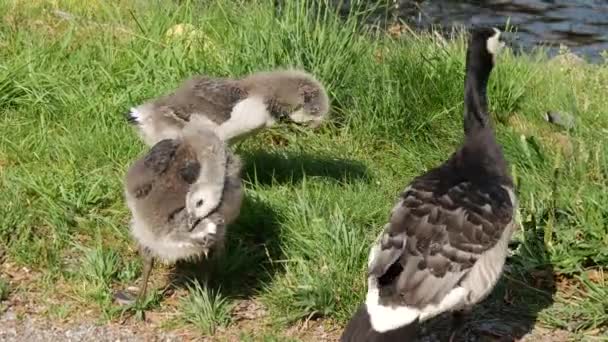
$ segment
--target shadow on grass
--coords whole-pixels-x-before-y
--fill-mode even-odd
[[[279,267],[271,261],[282,259],[279,236],[280,224],[275,210],[254,194],[249,193],[245,195],[239,219],[228,227],[225,253],[214,258],[193,262],[181,261],[176,264],[168,279],[169,288],[179,289],[184,288],[194,280],[208,285],[211,289],[220,289],[223,296],[247,298],[252,296],[268,282]],[[367,167],[358,161],[294,153],[273,153],[257,151],[244,154],[243,159],[245,166],[242,173],[244,180],[257,184],[264,185],[299,182],[305,177],[327,177],[342,182],[347,182],[357,179],[368,179]]]
[[[526,227],[523,241],[518,244],[516,253],[507,259],[503,276],[493,291],[489,298],[476,306],[471,314],[466,317],[462,328],[455,337],[453,341],[517,341],[532,332],[537,322],[539,313],[553,304],[553,296],[556,291],[553,273],[553,268],[549,261],[548,251],[544,248],[542,228]],[[420,341],[447,341],[451,333],[451,314],[446,314],[430,321],[421,330]]]
[[[349,182],[355,180],[369,180],[368,169],[363,163],[354,160],[340,159],[323,156],[316,156],[311,154],[286,152],[287,153],[272,153],[261,151],[256,151],[249,154],[245,154],[243,158],[245,165],[243,172],[243,179],[256,184],[265,185],[269,185],[274,182],[279,183],[295,183],[300,181],[305,177],[322,177],[331,178],[343,182]]]
[[[179,262],[169,277],[170,281],[175,288],[183,288],[193,280],[205,283],[212,288],[221,289],[223,296],[246,298],[255,294],[272,276],[277,269],[270,261],[280,259],[279,232],[279,224],[275,211],[262,200],[253,196],[245,196],[239,218],[228,227],[225,253],[209,260],[203,260],[195,262]]]

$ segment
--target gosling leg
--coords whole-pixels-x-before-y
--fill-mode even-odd
[[[146,297],[147,288],[151,271],[154,265],[154,258],[147,252],[142,250],[141,253],[143,259],[143,263],[142,284],[138,296],[138,300],[141,304]]]

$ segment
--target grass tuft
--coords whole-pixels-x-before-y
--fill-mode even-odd
[[[0,278],[0,302],[5,300],[8,299],[9,296],[11,292],[11,287],[9,283],[9,282],[4,279]]]
[[[88,281],[97,286],[108,286],[115,279],[118,272],[120,259],[116,251],[100,248],[90,251],[86,254],[83,266],[82,273]]]
[[[202,286],[197,282],[193,285],[188,285],[187,288],[189,293],[187,297],[183,298],[180,303],[183,320],[192,324],[204,335],[213,335],[218,327],[226,327],[230,322],[230,312],[232,309],[232,305],[229,299],[223,296],[220,291],[211,289],[206,286]]]

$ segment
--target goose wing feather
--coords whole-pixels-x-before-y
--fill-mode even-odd
[[[247,97],[247,92],[240,86],[237,81],[226,78],[215,78],[204,76],[197,76],[186,81],[173,93],[157,100],[156,104],[163,114],[186,122],[191,120],[192,115],[201,115],[216,124],[221,124],[229,119],[233,108],[237,103]]]
[[[447,187],[437,179],[422,177],[413,182],[401,195],[400,199],[391,212],[390,222],[382,233],[370,256],[369,276],[377,279],[381,304],[387,305],[402,305],[422,309],[428,305],[437,305],[453,289],[458,285],[484,253],[495,247],[513,219],[513,204],[507,189],[496,183],[481,184],[464,180],[455,182]]]

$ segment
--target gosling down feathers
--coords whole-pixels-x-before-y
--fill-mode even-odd
[[[342,335],[341,341],[410,341],[416,339],[416,325],[444,312],[467,311],[489,295],[501,275],[507,254],[509,240],[515,228],[514,217],[516,202],[513,185],[501,147],[496,140],[489,116],[486,95],[487,83],[498,52],[504,45],[500,40],[500,30],[487,28],[472,29],[468,43],[464,99],[465,105],[464,125],[465,137],[461,147],[443,164],[416,178],[406,187],[390,214],[390,219],[371,248],[368,263],[368,290],[365,302],[354,315]]]
[[[287,120],[316,127],[323,121],[329,110],[329,101],[325,88],[311,74],[296,70],[278,70],[252,74],[240,79],[216,78],[200,75],[187,80],[172,93],[149,101],[133,108],[127,113],[127,120],[136,127],[139,134],[146,144],[151,146],[163,139],[173,139],[180,136],[184,126],[188,123],[211,127],[222,140],[233,143],[266,127],[270,127],[280,120]]]
[[[243,195],[240,175],[241,163],[227,148],[213,132],[199,127],[186,127],[183,137],[178,139],[164,139],[155,144],[146,155],[139,159],[129,168],[125,180],[125,194],[127,204],[132,214],[131,233],[139,245],[141,255],[144,260],[143,283],[139,297],[145,296],[149,276],[155,259],[168,264],[185,259],[196,259],[207,255],[211,252],[222,253],[226,226],[231,223],[239,216]]]

